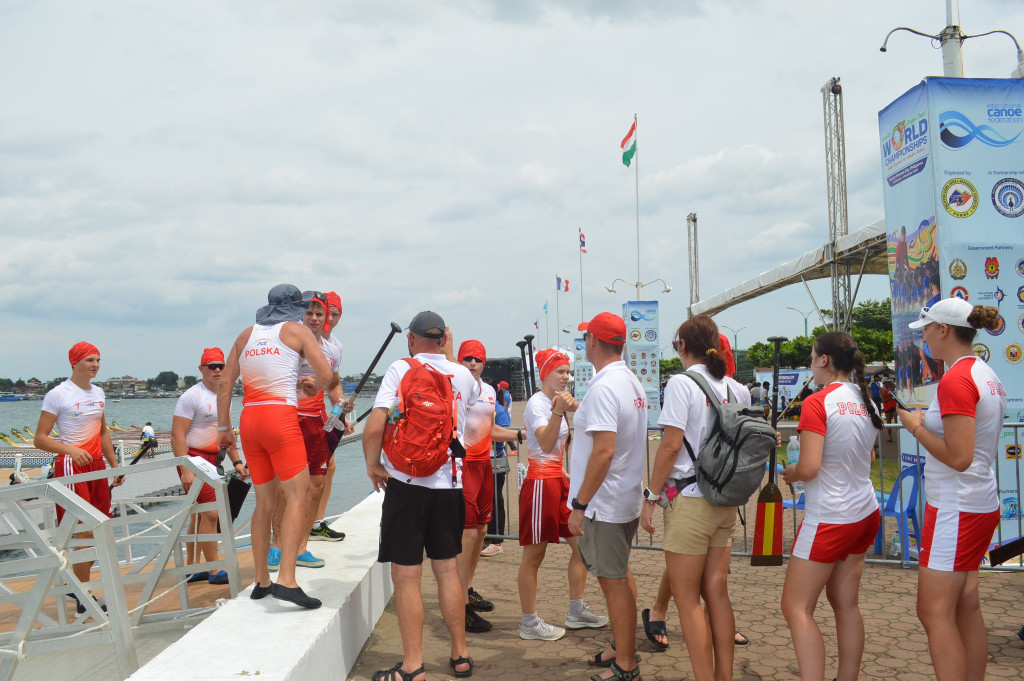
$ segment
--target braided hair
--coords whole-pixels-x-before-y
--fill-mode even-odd
[[[827,355],[836,370],[845,373],[849,372],[856,382],[861,392],[862,399],[866,406],[873,426],[880,431],[883,427],[883,423],[870,396],[869,390],[865,378],[865,362],[863,354],[850,334],[838,331],[832,331],[821,334],[814,340],[814,349],[818,356]]]

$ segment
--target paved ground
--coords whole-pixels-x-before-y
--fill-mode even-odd
[[[558,642],[522,641],[518,636],[520,612],[516,580],[521,551],[517,541],[505,541],[503,555],[482,559],[473,587],[495,603],[495,611],[485,616],[495,624],[491,632],[469,636],[470,651],[477,664],[474,678],[508,681],[526,679],[588,679],[598,668],[588,667],[584,659],[611,641],[608,629],[571,631]],[[933,678],[925,634],[915,614],[916,570],[891,564],[868,564],[861,584],[861,608],[865,618],[867,638],[862,670],[862,678],[907,681]],[[779,607],[785,567],[751,567],[747,557],[734,556],[729,587],[739,629],[751,638],[750,644],[736,649],[735,678],[749,681],[799,678],[789,632]],[[1015,634],[1024,624],[1024,573],[983,572],[980,579],[984,615],[989,629],[989,679],[1021,679],[1024,675],[1024,643]],[[693,678],[673,606],[668,621],[670,648],[666,653],[653,652],[638,621],[637,645],[642,657],[643,678],[671,680]],[[375,628],[349,678],[353,681],[367,681],[375,670],[393,666],[403,655],[393,601]],[[425,564],[423,589],[426,613],[424,648],[428,679],[450,679],[448,638],[437,603],[435,584]],[[570,550],[567,545],[551,546],[541,570],[538,614],[551,623],[562,624],[567,606],[566,566]],[[664,564],[663,552],[655,550],[634,550],[631,560],[643,609],[653,600]],[[826,679],[836,675],[836,651],[834,619],[823,594],[817,616],[825,638],[827,655]],[[599,587],[593,579],[587,586],[587,602],[596,612],[607,612]],[[793,540],[792,511],[785,511],[784,532],[787,550]],[[513,404],[513,423],[521,422],[522,403]],[[736,547],[742,547],[742,528],[737,527]],[[515,522],[517,506],[513,498],[510,522]],[[755,518],[752,504],[748,516]],[[894,529],[890,518],[888,535]]]

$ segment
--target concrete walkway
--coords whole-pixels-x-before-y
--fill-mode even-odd
[[[483,615],[495,625],[490,633],[469,635],[470,652],[477,664],[473,678],[505,681],[528,679],[586,679],[601,669],[587,666],[585,659],[611,642],[609,629],[570,631],[557,642],[524,641],[517,636],[521,614],[516,583],[521,551],[517,541],[504,541],[504,554],[481,560],[473,588],[495,603],[495,612]],[[861,583],[860,601],[867,631],[861,678],[891,681],[911,681],[934,678],[925,633],[915,613],[917,571],[894,565],[868,564]],[[800,677],[790,635],[779,606],[786,567],[750,567],[749,558],[735,556],[729,586],[738,629],[750,637],[750,645],[736,648],[735,679],[789,681]],[[1024,624],[1024,573],[981,572],[980,582],[982,607],[989,631],[988,679],[1024,679],[1024,643],[1015,634]],[[654,652],[644,635],[638,612],[637,645],[643,659],[640,665],[644,679],[687,680],[693,677],[673,605],[668,620],[670,647],[667,652]],[[426,615],[423,646],[428,679],[450,679],[448,635],[438,608],[436,587],[427,562],[424,566],[423,592]],[[393,601],[377,624],[349,677],[353,681],[368,681],[375,670],[393,666],[403,655]],[[567,607],[566,565],[569,557],[568,545],[550,546],[540,572],[537,613],[548,622],[562,625]],[[630,564],[638,583],[640,609],[651,606],[664,565],[664,554],[657,550],[633,550]],[[834,618],[823,594],[817,615],[826,643],[826,679],[836,675],[837,650]],[[588,580],[586,600],[594,611],[605,614],[607,608],[595,579]],[[792,542],[792,512],[787,510],[783,525],[787,551]],[[510,499],[510,526],[516,527],[517,502]],[[513,424],[521,423],[522,403],[513,404]],[[737,525],[736,546],[742,546],[742,532]],[[748,518],[754,519],[753,503],[748,506]],[[657,441],[651,441],[651,454],[657,449]],[[656,526],[664,525],[656,514]],[[513,479],[512,496],[517,496]],[[641,532],[641,542],[649,537]]]

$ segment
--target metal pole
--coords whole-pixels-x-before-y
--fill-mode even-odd
[[[527,344],[525,340],[521,340],[516,343],[516,346],[521,350],[522,369],[524,393],[524,398],[527,399],[531,398],[529,382],[529,370],[526,359],[526,354],[525,349]]]
[[[636,284],[637,294],[637,301],[643,300],[642,295],[643,287],[641,273],[641,251],[640,228],[639,205],[638,164],[639,147],[638,140],[638,124],[637,115],[635,112],[634,117],[634,142],[637,148],[633,160],[635,172],[636,219],[637,260],[637,280]]]
[[[534,353],[532,342],[535,338],[531,333],[523,337],[527,344],[529,353],[530,371],[531,395],[537,392],[536,375]]]

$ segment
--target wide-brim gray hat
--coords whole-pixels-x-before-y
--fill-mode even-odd
[[[256,324],[269,325],[287,321],[299,322],[309,307],[312,296],[305,295],[296,286],[289,284],[279,284],[271,289],[268,295],[268,305],[258,309],[256,315]]]

